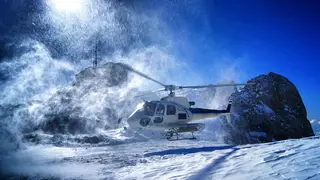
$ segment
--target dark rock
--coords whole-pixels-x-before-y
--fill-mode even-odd
[[[1,143],[0,150],[0,155],[3,154],[11,152],[9,151],[14,151],[20,149],[21,147],[20,137],[20,133],[18,128],[14,126],[12,126],[12,123],[17,123],[14,119],[16,114],[21,113],[21,109],[22,109],[26,106],[19,104],[15,105],[0,105],[0,145]]]
[[[9,78],[9,74],[7,70],[4,70],[0,69],[0,83],[2,81],[3,82],[7,81],[10,77]]]
[[[1,123],[0,126],[0,144],[1,142],[0,151],[0,155],[6,154],[12,151],[14,151],[20,149],[21,144],[19,138],[18,138],[16,133],[12,132],[6,127],[4,127]]]
[[[128,73],[126,69],[116,63],[110,62],[96,68],[92,68],[92,67],[85,69],[76,75],[76,82],[71,86],[63,89],[50,98],[50,100],[46,103],[42,113],[39,114],[45,114],[39,128],[40,129],[47,133],[76,134],[93,133],[97,127],[107,129],[109,129],[112,124],[116,124],[116,122],[119,118],[116,114],[117,110],[115,106],[111,107],[97,107],[96,102],[88,102],[91,100],[82,101],[81,99],[86,96],[91,95],[93,93],[104,94],[108,94],[108,88],[116,86],[120,86],[127,81],[127,77]],[[93,99],[103,102],[108,101],[108,99]],[[84,114],[83,112],[90,108],[89,114]],[[115,122],[106,123],[107,120]],[[101,106],[106,104],[101,104]]]
[[[293,138],[300,138],[314,135],[311,125],[307,118],[307,113],[301,97],[295,85],[286,78],[280,75],[271,72],[267,75],[261,75],[247,82],[252,83],[245,86],[242,91],[234,93],[232,96],[233,100],[231,111],[232,115],[228,123],[224,122],[224,128],[230,134],[226,137],[227,143],[244,144],[251,143],[268,142],[276,140],[283,140]]]
[[[106,139],[102,136],[85,136],[82,138],[77,138],[76,141],[80,143],[86,143],[93,144],[97,144],[101,142],[104,142],[105,140]]]

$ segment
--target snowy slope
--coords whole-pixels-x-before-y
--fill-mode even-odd
[[[210,141],[190,140],[177,141],[153,140],[136,142],[125,139],[120,140],[116,143],[93,146],[85,145],[58,147],[50,145],[32,145],[28,146],[23,150],[1,157],[1,168],[2,176],[6,178],[13,177],[28,177],[32,179],[53,178],[58,178],[67,179],[71,178],[82,179],[238,179],[320,179],[320,137],[311,137],[302,139],[281,141],[272,143],[238,146],[234,146],[219,144]]]
[[[311,125],[315,134],[318,135],[320,134],[320,121],[315,119],[311,120],[310,121]]]

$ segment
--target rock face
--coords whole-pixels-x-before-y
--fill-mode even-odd
[[[307,113],[301,97],[296,87],[286,78],[280,75],[271,72],[267,75],[261,75],[249,81],[250,84],[245,86],[242,91],[232,94],[233,101],[231,110],[233,115],[228,119],[223,119],[223,124],[229,135],[224,138],[227,143],[243,144],[250,143],[269,142],[275,140],[283,140],[293,138],[300,138],[314,135],[311,125],[307,118]]]
[[[14,117],[17,110],[18,109],[23,107],[23,105],[5,106],[0,105],[0,144],[1,142],[0,151],[0,155],[5,154],[11,151],[19,149],[21,145],[20,142],[17,131],[17,130],[18,129],[11,125],[11,123],[15,123]]]
[[[55,93],[48,99],[44,101],[31,101],[26,104],[0,104],[0,143],[5,145],[0,148],[0,154],[19,148],[21,141],[26,140],[34,142],[41,142],[41,137],[36,135],[38,132],[57,135],[71,134],[75,135],[84,134],[94,134],[101,130],[117,128],[119,125],[117,120],[121,117],[128,117],[131,111],[139,102],[132,98],[138,90],[134,89],[127,89],[128,71],[117,63],[109,62],[96,68],[86,68],[76,75],[74,83],[71,85],[65,86]],[[76,141],[86,142],[97,143],[105,140],[101,137],[89,136]],[[52,142],[57,142],[62,141],[54,139]]]
[[[83,70],[76,75],[76,80],[72,86],[63,89],[56,94],[48,101],[40,114],[44,114],[44,119],[40,125],[39,129],[40,129],[47,133],[69,133],[74,134],[94,132],[95,128],[98,127],[108,129],[115,123],[108,124],[106,120],[117,122],[118,118],[116,113],[118,108],[114,105],[118,103],[112,101],[108,96],[110,88],[113,87],[120,86],[127,81],[128,71],[116,63],[109,62],[105,64],[94,69],[95,68],[90,67]]]

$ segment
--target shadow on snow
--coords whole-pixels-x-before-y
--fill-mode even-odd
[[[184,148],[172,149],[161,151],[156,152],[148,153],[143,156],[147,157],[154,156],[173,155],[183,155],[195,153],[202,152],[211,152],[217,150],[222,150],[231,149],[235,147],[236,146],[216,146],[214,147],[209,147],[191,148]]]

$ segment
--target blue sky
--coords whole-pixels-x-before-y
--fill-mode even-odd
[[[274,72],[283,75],[293,82],[299,90],[307,109],[309,119],[320,119],[320,113],[318,110],[320,99],[319,91],[320,87],[320,57],[319,53],[320,49],[320,5],[315,1],[306,0],[308,1],[286,0],[282,1],[268,0],[222,0],[210,1],[187,1],[179,5],[180,7],[176,4],[166,5],[166,11],[175,11],[170,16],[169,12],[164,19],[168,20],[175,35],[176,41],[181,41],[179,49],[181,55],[188,59],[192,65],[202,76],[213,77],[217,76],[214,69],[223,63],[225,68],[229,65],[236,64],[235,71],[241,75],[241,80],[247,80],[256,76],[270,72]]]
[[[206,78],[207,83],[212,83],[215,79],[219,79],[219,72],[226,68],[233,67],[233,71],[240,77],[236,80],[244,81],[262,74],[273,72],[283,75],[293,82],[299,90],[307,109],[309,119],[320,119],[320,114],[318,110],[320,99],[319,91],[320,87],[320,57],[319,53],[320,47],[320,6],[316,0],[284,0],[280,1],[274,0],[193,0],[183,1],[169,0],[161,1],[153,0],[122,1],[125,5],[132,6],[142,12],[146,11],[158,14],[170,29],[170,35],[173,41],[174,48],[179,57],[187,60],[190,66],[202,76]],[[12,33],[9,27],[21,22],[16,30],[29,32],[23,24],[25,15],[35,11],[42,11],[36,0],[22,0],[17,2],[27,2],[23,10],[17,12],[13,11],[20,8],[12,2],[12,7],[0,6],[0,34]]]

